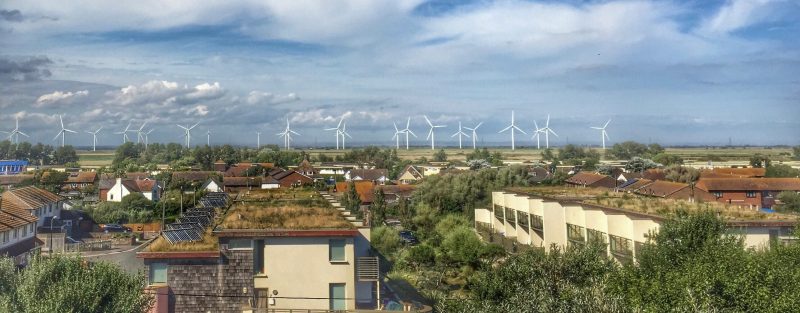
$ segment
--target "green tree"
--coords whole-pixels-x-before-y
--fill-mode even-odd
[[[81,258],[56,255],[47,258],[41,257],[34,257],[25,270],[19,271],[10,270],[12,261],[4,257],[0,262],[0,271],[4,275],[0,280],[0,311],[25,313],[42,312],[87,312],[128,313],[147,312],[153,304],[153,298],[142,290],[146,280],[143,275],[132,275],[125,273],[118,265],[102,262],[86,265]]]
[[[677,165],[668,166],[665,170],[665,177],[666,179],[674,182],[687,183],[687,184],[696,182],[700,176],[700,171],[696,169],[688,167]]]
[[[433,160],[437,162],[443,162],[447,161],[447,155],[444,149],[440,149],[440,150],[435,153],[434,152]]]
[[[123,209],[130,210],[143,210],[150,211],[154,208],[154,202],[146,198],[143,194],[139,193],[132,193],[127,195],[121,199],[120,205]]]
[[[458,226],[446,234],[442,242],[441,247],[442,251],[449,261],[459,265],[469,265],[475,268],[480,267],[480,257],[484,248],[484,243],[470,227],[464,226]]]
[[[607,152],[608,155],[616,159],[621,160],[628,160],[634,157],[646,157],[649,151],[649,149],[646,145],[632,141],[624,141],[626,142],[618,143],[614,144]]]
[[[778,195],[778,199],[782,203],[777,207],[782,210],[797,212],[800,212],[800,193],[792,191],[783,191]]]
[[[656,168],[660,165],[656,163],[649,159],[643,159],[638,157],[634,157],[625,164],[625,169],[630,172],[643,172],[648,169]]]
[[[371,224],[373,227],[383,225],[386,219],[387,211],[387,206],[385,198],[385,194],[382,188],[375,188],[373,197],[373,201],[369,207],[370,211],[370,215],[372,220]]]
[[[774,165],[767,167],[765,175],[766,177],[789,178],[795,178],[800,176],[800,170],[795,169],[788,165],[782,164],[777,164],[779,165]]]
[[[659,153],[654,156],[653,159],[654,162],[667,166],[674,165],[682,165],[684,162],[683,158],[677,155],[663,153]]]
[[[360,206],[362,202],[357,192],[354,182],[350,182],[347,189],[344,193],[341,198],[342,205],[353,214],[361,214]]]
[[[792,148],[793,152],[793,159],[796,160],[800,160],[800,146],[796,146]]]
[[[380,226],[372,229],[370,237],[370,241],[372,246],[385,256],[388,257],[392,256],[397,249],[403,244],[399,236],[399,232],[395,228],[384,226]]]
[[[749,162],[752,167],[758,168],[762,168],[766,167],[767,168],[771,166],[771,162],[770,158],[761,154],[757,153],[750,158],[750,162]]]

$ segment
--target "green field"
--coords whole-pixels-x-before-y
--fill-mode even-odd
[[[82,151],[78,150],[77,153],[79,160],[79,164],[84,167],[95,167],[108,166],[112,163],[114,156],[114,151],[109,150],[107,151]]]

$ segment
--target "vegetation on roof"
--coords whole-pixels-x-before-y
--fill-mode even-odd
[[[183,252],[206,251],[218,251],[218,238],[208,229],[204,234],[202,240],[190,242],[182,242],[174,244],[169,243],[164,237],[159,237],[146,248],[146,252]]]
[[[274,207],[266,206],[260,203],[240,203],[233,206],[218,228],[219,229],[294,229],[298,230],[315,229],[349,229],[355,227],[341,215],[337,210],[327,207],[310,207],[295,205],[287,205]]]

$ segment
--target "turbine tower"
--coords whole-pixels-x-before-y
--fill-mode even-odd
[[[342,150],[346,149],[345,148],[345,136],[351,138],[352,140],[352,138],[349,133],[346,132],[346,123],[343,123],[342,125],[342,129],[340,132],[342,140]]]
[[[91,134],[93,138],[92,140],[93,144],[93,151],[96,151],[97,135],[103,127],[101,125],[101,127],[94,131],[95,132],[87,131],[86,132],[86,133]]]
[[[66,146],[65,145],[65,134],[68,132],[72,133],[76,133],[76,131],[70,130],[65,128],[64,125],[63,120],[61,115],[59,115],[60,122],[61,126],[61,128],[59,132],[53,139],[53,140],[57,140],[57,139],[60,135],[62,138],[62,147]]]
[[[13,142],[15,141],[15,144],[19,145],[19,136],[20,134],[26,137],[30,137],[28,135],[19,130],[19,119],[15,117],[15,128],[10,132],[8,132],[9,134],[8,138]]]
[[[137,143],[141,143],[144,141],[143,132],[144,127],[147,125],[147,121],[146,121],[136,130],[135,131],[137,135]]]
[[[129,122],[125,129],[119,132],[115,132],[114,134],[123,135],[123,139],[122,144],[126,143],[129,139],[127,135],[127,133],[131,131],[130,129],[131,123]]]
[[[403,132],[398,129],[396,124],[394,121],[393,123],[395,131],[393,137],[391,138],[396,140],[396,149],[399,149],[399,144],[400,136]]]
[[[400,132],[405,133],[406,149],[407,151],[409,148],[409,134],[413,135],[416,139],[417,137],[410,129],[410,117],[408,117],[407,122],[406,128],[402,130],[400,130]]]
[[[477,125],[472,128],[464,127],[466,129],[471,131],[472,133],[472,139],[473,149],[477,149],[476,146],[477,134],[476,130],[481,126],[483,122],[479,122]]]
[[[549,148],[549,134],[551,133],[557,137],[559,136],[549,127],[549,125],[550,115],[548,114],[545,127],[542,128],[542,132],[544,132],[546,141],[546,148]]]
[[[287,123],[284,131],[277,134],[277,136],[281,136],[284,137],[284,141],[286,150],[289,150],[291,147],[291,139],[292,141],[291,135],[294,134],[300,136],[300,134],[290,129],[290,125],[288,117],[286,120]]]
[[[463,132],[462,129],[462,125],[460,121],[459,122],[459,126],[458,131],[451,136],[452,137],[458,136],[459,142],[459,149],[462,149],[462,137],[465,136],[468,138],[470,137],[470,136]]]
[[[184,131],[184,136],[186,139],[186,147],[189,148],[190,146],[191,134],[191,130],[196,127],[199,123],[198,121],[197,123],[196,123],[190,127],[189,127],[188,123],[185,127],[181,125],[176,125],[179,127],[183,129]]]
[[[515,130],[527,135],[524,131],[515,125],[515,114],[513,110],[512,112],[511,119],[511,123],[509,126],[502,130],[497,133],[502,133],[506,131],[510,130],[511,136],[511,147],[512,151],[515,150]]]
[[[209,128],[207,131],[207,146],[211,147],[210,146],[210,140],[211,132]]]
[[[607,135],[606,128],[609,124],[611,120],[610,118],[604,125],[603,127],[591,127],[592,129],[601,130],[602,148],[604,150],[606,149],[605,142],[605,140],[608,138],[610,140],[609,136]]]
[[[260,150],[260,138],[261,132],[257,132],[257,150]]]
[[[435,128],[443,128],[447,126],[445,125],[433,125],[426,115],[423,115],[423,116],[430,127],[430,129],[427,137],[426,140],[429,139],[431,140],[431,150],[435,150],[435,131],[434,133]]]
[[[144,132],[143,136],[144,134],[145,149],[147,149],[147,147],[149,144],[149,138],[148,138],[150,133],[153,133],[151,132],[155,130],[153,129],[148,130],[150,131]]]
[[[344,116],[342,116],[339,122],[335,128],[328,128],[324,130],[329,131],[335,131],[336,143],[336,150],[339,150],[339,140],[342,130],[341,132],[341,127],[343,122]]]
[[[534,135],[532,137],[533,140],[535,138],[537,142],[537,149],[540,149],[540,134],[543,133],[547,133],[542,129],[544,128],[539,128],[537,123],[534,119],[535,128],[533,132],[534,132]]]

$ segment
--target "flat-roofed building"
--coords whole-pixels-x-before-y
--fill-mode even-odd
[[[548,250],[552,244],[563,247],[573,244],[583,244],[591,240],[595,240],[607,243],[608,254],[622,262],[635,260],[637,249],[647,242],[647,236],[650,231],[657,231],[667,217],[649,212],[638,211],[624,204],[626,208],[592,203],[591,197],[561,196],[552,196],[559,193],[550,193],[549,197],[530,192],[497,191],[492,193],[491,207],[475,209],[476,226],[480,231],[493,233],[522,245],[527,245]],[[796,224],[796,219],[788,216],[782,219],[776,214],[773,219],[725,219],[733,232],[742,234],[746,245],[750,247],[766,247],[771,240],[791,240],[791,230]],[[646,201],[671,201],[667,205],[675,204],[678,200],[683,205],[690,205],[694,202],[679,200],[650,198]]]
[[[166,238],[182,238],[166,236],[158,239],[137,257],[143,258],[148,273],[149,289],[172,296],[159,298],[155,306],[169,312],[273,312],[305,311],[320,312],[365,309],[376,310],[380,295],[378,258],[371,253],[369,227],[358,227],[329,205],[316,191],[302,190],[288,192],[284,189],[266,190],[254,189],[225,204],[231,207],[218,209],[219,215],[204,234],[191,240],[172,244]],[[294,199],[307,199],[303,206],[296,205]],[[169,230],[184,226],[169,226]],[[197,294],[208,295],[200,298]],[[190,232],[189,236],[199,236]]]

